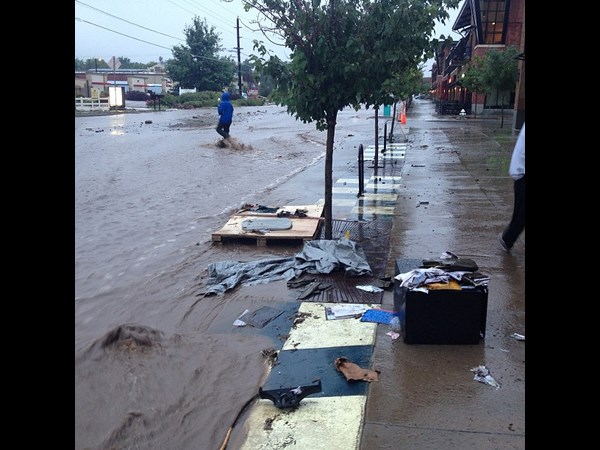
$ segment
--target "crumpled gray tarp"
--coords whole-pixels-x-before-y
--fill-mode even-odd
[[[208,278],[205,289],[204,295],[222,294],[241,283],[248,286],[284,279],[288,281],[305,273],[316,274],[320,273],[327,274],[343,268],[348,276],[372,275],[372,271],[366,259],[363,249],[355,242],[345,238],[335,240],[316,240],[305,242],[303,250],[292,257],[282,258],[271,258],[248,262],[232,261],[225,261],[209,264],[208,269]]]
[[[296,254],[296,269],[308,273],[330,273],[336,270],[343,268],[348,276],[354,276],[371,275],[372,271],[366,259],[363,249],[355,242],[345,238],[335,240],[315,240],[306,242],[302,251]]]

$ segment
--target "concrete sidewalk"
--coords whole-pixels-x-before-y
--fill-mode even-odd
[[[516,137],[507,120],[501,129],[499,116],[460,120],[456,117],[437,115],[430,101],[416,101],[407,116],[407,124],[394,131],[399,140],[380,157],[381,168],[374,174],[372,145],[365,147],[365,195],[357,198],[356,155],[342,153],[338,155],[332,203],[335,217],[346,220],[345,226],[356,221],[369,225],[378,224],[380,233],[362,234],[352,229],[349,238],[382,252],[370,257],[382,261],[386,274],[394,276],[396,259],[438,259],[445,250],[476,261],[480,272],[490,276],[485,338],[475,345],[420,345],[404,343],[402,336],[394,340],[387,332],[396,331],[389,325],[350,320],[327,321],[323,314],[327,296],[291,303],[302,319],[293,324],[279,352],[278,364],[263,383],[266,390],[307,384],[317,378],[323,382],[323,391],[306,398],[298,410],[278,410],[270,400],[262,399],[249,414],[245,426],[247,434],[240,449],[272,448],[392,450],[455,449],[521,449],[525,447],[525,343],[510,336],[514,333],[525,335],[524,292],[525,280],[524,233],[509,255],[501,248],[496,236],[509,221],[512,211],[512,180],[506,172]],[[347,383],[333,368],[332,360],[342,355],[361,367],[379,371],[378,381]],[[499,384],[498,388],[476,381],[471,369],[485,365]],[[383,310],[395,310],[393,290],[385,290],[380,304]],[[302,175],[302,186],[319,185],[320,167],[310,183],[311,170]],[[346,296],[349,291],[337,283],[336,289]],[[364,141],[369,132],[363,130],[357,139]],[[288,189],[298,189],[298,183],[290,183]]]
[[[373,356],[373,368],[381,372],[380,381],[370,383],[360,448],[365,450],[382,449],[465,449],[474,448],[525,449],[525,343],[510,336],[514,333],[525,334],[525,232],[508,254],[500,247],[497,237],[510,219],[513,199],[512,180],[507,173],[508,163],[516,137],[508,113],[504,118],[504,126],[500,128],[500,116],[461,120],[455,117],[436,115],[430,101],[417,101],[406,116],[410,130],[402,175],[403,192],[396,203],[390,241],[387,272],[393,275],[396,258],[437,259],[445,250],[475,260],[482,272],[490,276],[487,316],[486,337],[477,345],[408,345],[400,338],[394,340],[388,335],[389,325],[378,325]],[[499,385],[499,389],[474,380],[472,368],[485,365]],[[381,308],[392,310],[394,306],[393,292],[386,291]]]

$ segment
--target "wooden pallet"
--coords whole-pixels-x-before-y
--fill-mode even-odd
[[[278,209],[276,213],[260,213],[250,210],[241,211],[233,215],[220,230],[212,234],[212,238],[213,242],[222,242],[226,240],[251,240],[255,241],[257,246],[266,246],[269,241],[292,241],[301,240],[305,241],[315,239],[319,233],[319,228],[322,221],[323,205],[289,205]],[[261,218],[276,217],[283,212],[289,212],[290,216],[282,216],[289,218],[292,223],[292,227],[286,230],[252,231],[246,231],[242,229],[242,222],[250,218]],[[306,217],[296,217],[292,215],[297,211],[295,210],[306,211]]]

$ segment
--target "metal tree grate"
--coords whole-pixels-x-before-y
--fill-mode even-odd
[[[336,237],[344,236],[346,231],[350,231],[350,239],[360,245],[365,253],[366,258],[373,272],[373,276],[350,277],[343,271],[337,271],[330,274],[319,274],[314,277],[322,283],[331,284],[331,288],[318,292],[302,300],[309,302],[358,303],[381,303],[383,298],[383,292],[377,293],[367,292],[357,288],[356,285],[372,285],[385,276],[385,270],[387,263],[390,233],[393,221],[389,219],[376,219],[372,221],[350,221],[333,219],[332,224],[332,234]],[[323,226],[320,231],[319,239],[324,239],[325,232]]]

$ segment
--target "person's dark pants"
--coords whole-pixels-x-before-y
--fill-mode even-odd
[[[502,238],[506,244],[508,248],[512,248],[515,242],[525,227],[525,175],[514,182],[514,207],[511,220],[507,227],[502,234]]]
[[[224,138],[228,138],[230,129],[231,122],[227,123],[219,122],[216,128],[217,133],[218,133]]]

